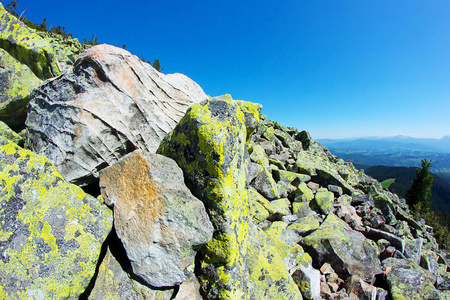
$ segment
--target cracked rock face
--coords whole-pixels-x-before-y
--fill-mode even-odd
[[[101,171],[100,176],[100,182],[102,193],[106,203],[114,206],[114,222],[116,231],[123,244],[135,274],[139,276],[153,287],[169,287],[174,286],[188,279],[185,273],[188,266],[192,264],[197,250],[212,239],[213,227],[208,217],[203,203],[192,195],[184,183],[182,171],[172,159],[156,154],[144,154],[138,150],[126,156],[115,164]]]
[[[165,75],[156,71],[149,65],[123,49],[107,45],[97,45],[84,52],[74,66],[62,75],[47,81],[32,94],[26,124],[28,132],[28,145],[34,152],[45,155],[53,161],[65,179],[79,185],[86,185],[98,178],[98,171],[112,164],[128,153],[138,149],[154,153],[165,134],[174,128],[190,105],[208,98],[195,82],[181,74],[173,74]]]

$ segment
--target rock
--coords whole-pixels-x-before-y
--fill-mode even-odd
[[[11,141],[16,144],[23,144],[23,140],[22,137],[8,127],[4,122],[0,121],[0,136],[1,136],[10,141]]]
[[[316,215],[317,213],[311,210],[310,206],[308,202],[293,202],[292,205],[292,209],[293,213],[297,215],[299,218],[308,217],[306,216]]]
[[[329,263],[324,263],[320,269],[320,272],[325,275],[329,274],[334,273],[334,270]]]
[[[301,218],[296,221],[296,222],[289,225],[288,229],[294,230],[298,235],[303,236],[309,235],[311,233],[315,230],[319,228],[320,225],[318,221],[315,217],[316,216],[306,216],[308,217]]]
[[[310,180],[310,176],[304,174],[300,174],[288,171],[282,170],[274,170],[273,172],[273,176],[276,182],[277,181],[283,181],[289,183],[291,183],[298,179],[298,182],[306,182]]]
[[[269,217],[270,213],[269,212],[263,205],[256,201],[252,201],[252,198],[249,197],[249,215],[253,221],[257,224],[265,220]],[[269,203],[267,203],[267,206],[269,206]]]
[[[21,148],[12,142],[0,137],[0,279],[0,298],[7,299],[35,298],[40,299],[57,299],[66,298],[75,299],[84,292],[94,274],[101,246],[112,227],[112,213],[105,205],[76,186],[65,182],[49,159]]]
[[[283,216],[291,215],[290,207],[291,205],[290,201],[286,198],[282,198],[276,200],[270,201],[267,210],[268,210],[270,214],[276,214],[285,215]]]
[[[357,299],[366,300],[376,300],[377,294],[377,288],[363,281],[362,279],[355,275],[354,275],[346,279],[345,285],[347,292],[353,294],[357,296]]]
[[[202,298],[199,292],[200,288],[200,285],[195,275],[191,274],[191,278],[187,281],[183,282],[180,286],[178,292],[175,297],[174,300],[202,300]]]
[[[393,234],[380,230],[375,229],[368,227],[366,227],[365,236],[370,239],[377,241],[380,239],[384,239],[388,241],[394,246],[403,254],[405,250],[405,241],[402,239]]]
[[[28,104],[30,92],[42,82],[26,65],[18,61],[3,49],[0,49],[0,121],[5,122],[9,126],[17,130],[24,127],[27,111],[26,109]]]
[[[343,193],[343,191],[341,187],[340,186],[332,185],[328,185],[328,191],[329,191],[333,193],[335,197],[340,197]]]
[[[421,254],[423,243],[423,239],[419,237],[419,238],[411,240],[410,239],[406,240],[404,253],[406,257],[411,259],[418,265],[420,264]]]
[[[81,58],[75,63],[74,67],[58,77],[47,81],[32,93],[26,125],[28,132],[28,145],[35,152],[46,155],[53,161],[65,179],[79,185],[86,185],[98,178],[98,171],[112,164],[125,155],[137,149],[154,153],[165,134],[174,128],[189,106],[207,98],[201,88],[186,76],[179,74],[164,75],[123,49],[107,45],[97,45],[84,52]]]
[[[218,97],[193,105],[171,133],[162,141],[158,152],[174,159],[183,170],[187,185],[196,196],[204,202],[215,230],[213,240],[201,249],[202,258],[199,264],[199,275],[203,298],[209,299],[260,299],[276,297],[280,299],[301,299],[301,294],[285,267],[281,257],[266,234],[249,220],[248,211],[248,196],[245,187],[246,180],[245,169],[245,145],[248,129],[245,125],[243,107],[247,113],[251,112],[257,121],[261,106],[254,103],[234,101],[228,97]]]
[[[314,197],[314,201],[317,205],[322,213],[326,215],[333,211],[333,206],[334,196],[332,192],[324,191],[317,191]]]
[[[250,155],[250,157],[251,161],[265,167],[269,166],[269,161],[262,146],[258,145],[252,145],[254,146],[249,149]]]
[[[36,31],[28,27],[20,21],[14,16],[8,13],[0,3],[0,48],[4,49],[9,53],[17,60],[30,67],[30,68],[39,79],[46,79],[58,75],[60,71],[54,57],[53,50],[50,43],[37,34]]]
[[[383,267],[388,269],[386,278],[392,298],[393,300],[402,299],[439,299],[439,295],[423,270],[410,259],[403,259],[389,258],[383,261]]]
[[[114,205],[114,224],[118,236],[123,243],[134,272],[152,286],[157,287],[167,287],[174,286],[188,279],[183,271],[193,262],[197,250],[212,239],[213,227],[209,220],[202,202],[195,198],[185,186],[182,171],[173,160],[157,154],[144,154],[138,149],[100,172],[100,185],[103,197],[108,205]]]
[[[253,187],[262,195],[269,200],[272,200],[280,198],[279,190],[277,185],[271,174],[266,167],[263,167],[263,170],[257,175],[252,184]]]
[[[134,279],[125,272],[120,264],[112,254],[109,248],[108,249],[99,268],[97,277],[95,281],[95,285],[89,295],[87,295],[89,300],[98,300],[109,299],[113,300],[128,299],[142,300],[153,299],[170,300],[174,291],[173,289],[167,290],[154,290]]]
[[[306,267],[300,266],[292,275],[293,279],[299,287],[303,297],[306,299],[312,299],[317,300],[321,299],[320,294],[321,291],[320,286],[320,272],[311,266]]]
[[[301,244],[304,248],[312,257],[317,269],[327,261],[340,276],[357,275],[367,282],[372,282],[375,275],[382,272],[379,260],[377,254],[377,247],[372,241],[367,239],[361,234],[351,230],[348,225],[333,214],[329,214],[319,228],[301,241]]]
[[[314,197],[314,195],[313,193],[307,186],[304,182],[300,182],[302,183],[299,183],[296,190],[289,195],[290,199],[295,202],[307,202],[311,201]]]

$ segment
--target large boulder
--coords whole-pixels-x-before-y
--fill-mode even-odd
[[[347,277],[351,275],[357,275],[364,280],[368,282],[373,282],[376,275],[382,273],[380,262],[378,258],[378,252],[376,244],[371,240],[367,239],[360,233],[352,230],[347,224],[332,213],[330,213],[318,229],[303,239],[301,243],[304,248],[312,257],[316,268],[328,262],[339,275],[343,277]]]
[[[393,300],[402,299],[439,299],[438,291],[435,289],[424,270],[420,267],[411,259],[404,259],[388,258],[383,261],[383,267],[386,268],[386,279]]]
[[[77,299],[85,290],[94,274],[101,247],[112,226],[112,212],[96,198],[84,193],[82,189],[63,180],[49,159],[21,148],[0,136],[0,299]]]
[[[15,129],[20,129],[24,124],[26,117],[26,108],[28,104],[30,92],[42,82],[30,69],[28,66],[20,62],[10,55],[7,51],[0,49],[0,120],[5,122],[11,127]]]
[[[15,59],[28,66],[38,78],[43,79],[50,78],[61,73],[54,57],[54,53],[50,43],[39,35],[37,34],[35,30],[28,27],[14,16],[8,13],[0,3],[0,48],[4,49],[12,55]]]
[[[174,128],[189,106],[207,98],[203,91],[195,82],[181,74],[164,75],[125,50],[108,45],[98,45],[87,50],[72,68],[59,77],[47,81],[33,93],[26,123],[28,131],[28,145],[34,151],[50,158],[66,180],[81,185],[90,184],[98,175],[98,171],[115,162],[129,152],[139,149],[154,153],[165,135]]]
[[[138,150],[123,158],[113,165],[101,171],[100,176],[100,184],[103,198],[107,204],[114,206],[114,225],[118,236],[123,243],[134,272],[152,286],[157,287],[167,287],[174,286],[188,279],[185,273],[188,266],[193,262],[197,250],[211,240],[213,229],[205,210],[203,203],[194,197],[185,185],[182,172],[175,162],[169,158],[155,154],[144,154]]]
[[[275,297],[279,299],[301,299],[301,294],[285,267],[281,257],[272,243],[268,244],[270,240],[262,231],[253,224],[249,217],[249,204],[246,186],[246,139],[259,120],[260,105],[242,101],[234,101],[227,95],[196,104],[190,108],[177,126],[162,142],[158,152],[174,159],[183,170],[187,185],[196,196],[204,202],[215,230],[212,241],[202,248],[199,266],[200,278],[204,297],[208,299],[261,299]]]

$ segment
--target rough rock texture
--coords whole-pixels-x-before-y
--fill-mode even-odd
[[[14,16],[8,13],[0,3],[0,48],[2,48],[9,52],[13,57],[30,68],[38,78],[43,79],[50,78],[61,73],[54,57],[54,53],[50,43],[37,34],[36,31],[28,27],[20,21]]]
[[[354,231],[343,221],[333,214],[329,214],[318,230],[305,237],[302,244],[315,261],[320,265],[326,262],[330,263],[334,270],[342,276],[357,275],[366,281],[372,282],[376,274],[382,273],[381,266],[378,257],[377,248],[374,242],[366,238],[360,233]]]
[[[280,299],[301,299],[301,294],[286,269],[280,263],[282,259],[274,248],[265,246],[270,239],[253,224],[249,217],[245,170],[246,166],[246,139],[254,129],[259,119],[260,105],[241,101],[234,101],[227,95],[202,102],[191,107],[177,126],[162,142],[158,152],[173,158],[183,169],[188,187],[204,202],[215,230],[213,240],[202,248],[201,272],[200,276],[204,298],[210,299],[261,299],[276,295]]]
[[[93,300],[101,300],[105,299],[114,300],[128,299],[139,300],[170,300],[175,291],[171,290],[153,290],[142,283],[133,279],[123,270],[121,265],[111,253],[109,247],[105,256],[99,268],[94,288],[89,295],[88,299]]]
[[[0,120],[3,121],[13,128],[19,128],[23,126],[26,118],[26,108],[28,104],[30,92],[40,84],[41,80],[30,70],[28,66],[18,61],[3,49],[0,49]]]
[[[388,283],[393,300],[402,299],[439,299],[438,291],[433,286],[424,270],[418,266],[410,259],[403,259],[389,258],[383,261],[383,265],[386,269],[387,274],[386,279]]]
[[[172,159],[156,154],[149,154],[145,156],[141,151],[137,150],[123,158],[113,165],[101,171],[100,176],[100,184],[103,198],[107,204],[114,206],[114,222],[117,235],[123,243],[135,274],[141,277],[150,285],[156,287],[171,287],[188,279],[184,270],[193,262],[197,249],[211,240],[213,229],[205,210],[203,203],[193,196],[184,184],[182,171]]]
[[[9,140],[18,145],[23,143],[23,141],[22,137],[12,130],[4,123],[1,120],[0,123],[0,136],[1,136]]]
[[[201,88],[194,82],[182,74],[165,75],[156,71],[149,65],[123,49],[107,45],[98,45],[88,49],[69,71],[58,77],[47,81],[33,93],[26,123],[29,135],[28,140],[29,147],[35,152],[46,155],[53,161],[66,180],[81,185],[88,184],[98,177],[98,171],[115,162],[121,157],[137,148],[154,153],[165,134],[175,127],[189,106],[207,98]]]
[[[100,248],[112,226],[112,213],[104,204],[86,193],[80,188],[65,182],[49,159],[21,148],[0,136],[0,299],[76,299],[87,287],[94,272],[100,252]]]

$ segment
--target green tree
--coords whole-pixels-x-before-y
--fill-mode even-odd
[[[406,194],[405,198],[408,204],[413,210],[418,211],[427,212],[431,207],[431,203],[430,199],[431,195],[431,189],[433,181],[433,176],[430,171],[431,164],[431,160],[424,159],[422,162],[422,168],[416,170],[416,176],[413,181],[409,189]]]
[[[6,9],[7,7],[7,10],[15,11],[18,7],[17,1],[15,0],[11,1],[11,2],[7,4]]]
[[[154,69],[155,68],[158,72],[161,72],[161,68],[160,63],[158,58],[156,58],[153,63],[152,65]]]

